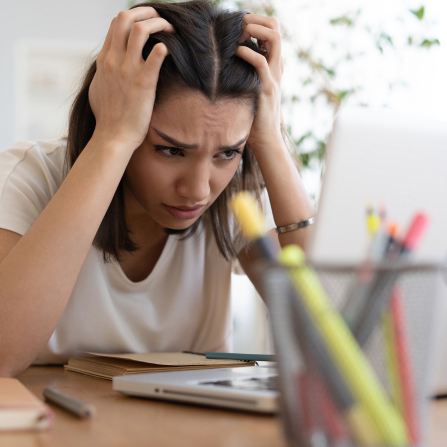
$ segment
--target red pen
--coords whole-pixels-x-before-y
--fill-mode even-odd
[[[402,292],[399,288],[395,287],[392,292],[391,305],[391,321],[393,322],[394,336],[393,338],[395,343],[397,366],[398,373],[401,402],[403,408],[401,409],[407,428],[411,445],[417,445],[420,439],[420,432],[416,410],[416,396],[414,384],[414,378],[409,349],[410,348],[407,323],[405,319],[403,297]]]

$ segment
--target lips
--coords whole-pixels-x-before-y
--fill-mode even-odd
[[[163,205],[169,214],[176,218],[185,220],[192,219],[196,217],[200,214],[204,207],[204,205],[200,205],[193,207],[175,207],[164,204]]]

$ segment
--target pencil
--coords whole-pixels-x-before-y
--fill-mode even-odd
[[[96,413],[96,408],[92,405],[80,400],[73,397],[53,388],[44,388],[43,395],[46,399],[55,404],[77,416],[83,418],[89,418],[93,417]]]

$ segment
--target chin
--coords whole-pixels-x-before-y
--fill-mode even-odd
[[[171,235],[178,234],[182,234],[186,232],[190,227],[183,229],[174,229],[165,227],[164,230],[166,234]]]
[[[164,228],[165,233],[170,234],[182,234],[189,231],[190,230],[192,230],[195,225],[199,223],[200,219],[200,217],[191,222],[189,221],[179,222],[177,226],[171,225],[162,225]]]

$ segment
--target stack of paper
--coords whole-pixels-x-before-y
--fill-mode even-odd
[[[233,360],[212,360],[200,355],[176,352],[178,353],[152,353],[130,354],[110,354],[88,353],[95,357],[82,357],[69,359],[68,365],[64,366],[66,370],[72,371],[110,380],[115,376],[123,375],[149,373],[159,373],[164,372],[209,369],[242,367],[245,366],[253,366],[255,362],[249,362]]]

